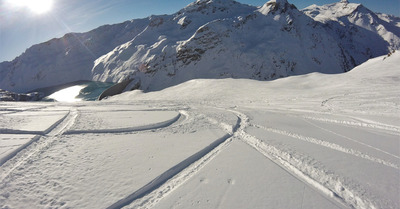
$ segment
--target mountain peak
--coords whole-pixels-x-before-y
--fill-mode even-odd
[[[235,0],[197,0],[196,3],[199,2],[205,2],[209,3],[216,2],[222,3],[227,2],[231,2]]]
[[[188,5],[188,6],[201,5],[228,5],[234,3],[238,3],[233,0],[198,0],[194,2]]]
[[[241,4],[233,0],[198,0],[186,6],[181,12],[192,12],[209,13],[206,11],[210,10],[214,11],[219,10],[225,11],[228,10],[234,6],[232,5],[241,5]]]
[[[263,7],[259,10],[262,14],[266,15],[270,13],[284,13],[288,10],[297,8],[292,4],[289,4],[287,0],[270,0],[270,1],[263,5]]]
[[[315,20],[325,23],[332,20],[337,20],[343,17],[347,17],[355,12],[363,10],[365,12],[371,12],[361,4],[353,3],[349,3],[349,1],[347,0],[342,0],[339,2],[323,5],[322,6],[312,5],[302,10],[305,14],[309,16]]]

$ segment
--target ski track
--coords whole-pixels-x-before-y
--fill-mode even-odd
[[[67,114],[44,131],[23,131],[4,129],[0,131],[3,134],[24,134],[37,135],[28,142],[17,149],[0,160],[1,171],[0,182],[3,182],[15,169],[29,161],[34,155],[42,153],[52,145],[57,140],[59,136],[64,135],[82,134],[91,133],[95,134],[98,133],[121,133],[130,132],[147,131],[157,129],[166,128],[177,122],[179,120],[184,120],[188,117],[188,113],[184,110],[180,110],[178,115],[172,119],[153,124],[129,128],[117,129],[91,130],[85,130],[73,131],[69,130],[74,124],[79,114],[78,109],[71,109]],[[9,165],[5,164],[10,161],[14,161]],[[161,110],[165,111],[168,109],[163,109]],[[152,109],[151,111],[157,111]]]
[[[226,130],[226,128],[230,126],[221,122],[221,128],[229,132],[221,138],[216,140],[212,143],[198,152],[174,166],[151,181],[146,185],[125,198],[118,201],[107,208],[108,209],[116,209],[125,207],[130,208],[151,208],[169,193],[180,186],[194,175],[226,147],[229,145],[235,132],[240,129],[241,119],[237,117],[237,122],[233,128]],[[217,120],[209,117],[205,117],[213,124],[218,124]],[[205,115],[201,114],[199,115],[203,116]]]
[[[251,124],[248,116],[235,110],[223,109],[234,114],[239,118],[237,124],[231,129],[229,125],[214,118],[205,116],[211,124],[216,125],[227,132],[227,135],[195,154],[180,163],[162,174],[140,189],[136,191],[127,197],[122,199],[108,207],[108,209],[127,208],[152,208],[163,198],[178,188],[197,173],[229,145],[232,140],[242,140],[261,154],[294,177],[305,183],[315,190],[320,192],[333,201],[345,207],[364,209],[368,208],[373,209],[378,208],[369,199],[365,191],[358,185],[346,185],[347,180],[337,176],[331,172],[327,171],[308,163],[301,158],[295,158],[302,155],[292,152],[286,152],[255,137],[245,132],[246,127],[253,126],[259,127],[261,126]],[[348,149],[332,143],[325,144],[320,140],[293,134],[283,131],[265,128],[267,131],[271,131],[291,136],[295,136],[303,140],[332,148],[341,151],[359,155],[366,158],[375,160],[382,163],[379,159],[373,158],[354,150]],[[223,108],[214,108],[220,110]]]
[[[69,130],[64,133],[66,135],[86,134],[91,133],[91,134],[108,133],[118,133],[133,132],[146,131],[156,129],[164,128],[169,126],[176,122],[181,118],[182,114],[180,112],[178,115],[173,118],[172,119],[153,124],[128,128],[113,129],[109,129],[89,130]]]
[[[306,122],[320,129],[333,134],[346,139],[350,141],[354,142],[367,147],[388,155],[398,159],[400,159],[400,157],[391,153],[385,151],[380,149],[367,144],[351,138],[335,132],[319,126],[307,120],[303,120]]]
[[[338,151],[355,156],[361,158],[368,160],[372,162],[379,163],[389,167],[395,168],[395,169],[399,170],[400,168],[399,166],[390,162],[388,162],[384,160],[370,156],[357,150],[352,149],[343,147],[337,144],[318,139],[311,137],[301,135],[282,130],[280,130],[272,128],[265,127],[258,125],[250,124],[250,126],[251,126],[265,130],[274,133],[290,137],[296,139],[311,143],[325,147],[334,150]]]
[[[32,139],[30,143],[23,147],[23,149],[19,149],[18,152],[13,152],[12,155],[7,156],[6,159],[2,165],[1,170],[0,182],[3,182],[17,167],[21,166],[30,161],[33,156],[42,153],[47,149],[57,140],[57,136],[62,135],[67,128],[71,127],[75,120],[78,114],[76,109],[71,109],[68,114],[60,120],[55,123],[49,128],[45,131],[46,135],[37,138],[34,142]]]
[[[54,107],[56,105],[51,105],[47,106],[42,106],[30,108],[24,109],[7,109],[9,108],[4,109],[0,109],[0,111],[7,111],[4,113],[0,113],[0,115],[5,115],[9,114],[18,113],[26,111],[40,110],[45,109],[50,107]]]
[[[369,123],[361,122],[348,121],[342,120],[338,120],[323,118],[313,117],[307,116],[303,116],[303,118],[316,121],[321,121],[321,122],[337,124],[351,126],[355,127],[359,127],[370,128],[380,130],[389,131],[393,134],[399,136],[400,136],[400,128],[398,127],[385,124],[376,122],[369,121]]]
[[[289,116],[296,117],[309,120],[318,121],[326,123],[330,123],[340,125],[351,127],[370,128],[377,131],[383,131],[387,133],[400,136],[400,126],[391,125],[361,118],[355,117],[349,117],[348,115],[338,114],[329,113],[310,110],[296,109],[290,109],[291,112],[297,112],[290,115],[287,110],[277,109],[271,110],[273,109],[268,109],[268,111],[278,113]],[[320,115],[322,114],[326,114],[330,116],[341,116],[351,118],[360,122],[344,120],[328,119],[329,118],[307,116],[303,114],[316,114]]]
[[[301,159],[297,159],[295,153],[289,153],[279,149],[276,147],[247,133],[242,128],[238,133],[243,141],[292,175],[302,181],[339,203],[358,209],[364,209],[368,208],[373,209],[378,208],[369,199],[365,197],[365,191],[355,191],[344,183],[345,181],[339,177],[335,176],[332,172],[325,171],[312,165]],[[251,126],[249,117],[244,114],[234,110],[229,110],[234,113],[244,121],[244,127]],[[356,187],[359,189],[362,187]]]
[[[7,161],[11,159],[15,156],[21,151],[25,149],[30,145],[35,142],[37,142],[40,138],[40,136],[34,136],[33,138],[26,143],[21,146],[22,145],[14,145],[14,147],[19,147],[12,152],[0,159],[0,166],[3,166]]]
[[[241,140],[294,177],[305,183],[311,188],[323,194],[328,198],[342,206],[360,209],[377,208],[368,195],[359,185],[350,185],[343,183],[348,181],[321,167],[317,167],[304,158],[311,158],[307,156],[303,156],[293,151],[287,152],[276,147],[247,133],[245,129],[251,126],[267,131],[322,146],[390,167],[400,170],[398,165],[370,156],[359,151],[343,147],[337,144],[314,138],[250,123],[250,118],[237,110],[213,107],[212,108],[232,113],[237,116],[237,123],[233,126],[203,114],[197,114],[207,119],[210,124],[215,125],[224,130],[227,134],[191,156],[166,171],[151,181],[146,185],[107,207],[108,209],[127,208],[152,208],[163,198],[178,188],[195,175],[228,146],[232,140]],[[87,130],[69,130],[73,125],[79,113],[77,109],[71,109],[67,115],[48,128],[41,136],[37,136],[5,158],[0,161],[0,182],[4,181],[15,169],[29,162],[32,157],[45,151],[57,140],[58,136],[63,135],[93,133],[119,133],[151,130],[155,129],[170,128],[193,122],[192,113],[189,108],[179,110],[179,115],[169,120],[150,125],[121,129]],[[379,124],[372,124],[333,120],[323,118],[303,117],[303,120],[319,128],[337,135],[335,132],[319,127],[306,119],[360,127],[366,127],[397,132],[396,128]],[[399,159],[399,157],[350,138],[345,138],[390,155]],[[172,110],[166,108],[161,111]],[[177,121],[181,123],[174,125]]]

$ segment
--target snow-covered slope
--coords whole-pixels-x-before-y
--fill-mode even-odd
[[[11,62],[0,63],[0,89],[19,92],[81,80],[88,80],[120,82],[129,79],[134,80],[129,87],[139,87],[146,90],[158,90],[196,78],[249,78],[259,80],[268,80],[313,72],[332,73],[341,73],[349,70],[370,58],[386,54],[391,50],[400,48],[399,29],[394,22],[381,20],[377,15],[362,6],[345,2],[322,6],[312,6],[304,11],[318,22],[307,16],[285,0],[272,0],[259,8],[238,3],[232,0],[197,0],[175,14],[154,16],[147,18],[99,28],[87,33],[66,35],[62,38],[52,40],[32,47]]]
[[[161,18],[156,26],[149,27],[131,41],[125,44],[97,60],[93,72],[94,78],[103,81],[116,81],[129,78],[140,84],[140,89],[151,90],[159,90],[195,78],[250,78],[260,80],[269,80],[277,78],[314,72],[333,73],[341,73],[351,69],[350,56],[344,53],[338,44],[323,27],[299,11],[286,1],[270,1],[261,8],[252,10],[247,6],[227,0],[212,1],[208,0],[202,0],[194,3],[175,15]],[[171,34],[171,28],[181,28],[182,19],[192,20],[195,13],[197,20],[203,20],[215,11],[227,14],[224,18],[216,18],[212,21],[192,22],[194,30],[176,30]]]
[[[295,208],[322,209],[352,208],[359,209],[400,209],[400,138],[400,98],[399,79],[400,51],[388,57],[380,57],[370,60],[349,72],[340,74],[328,74],[314,73],[261,82],[249,79],[197,79],[156,92],[144,93],[138,90],[119,95],[104,101],[74,103],[0,103],[0,208],[175,208],[179,209],[192,208],[250,208],[259,209],[270,208],[291,209]]]
[[[400,28],[398,24],[398,20],[394,17],[382,14],[377,14],[360,4],[350,3],[346,0],[340,2],[321,6],[312,5],[304,9],[303,12],[316,20],[325,24],[332,34],[335,34],[338,41],[343,47],[352,57],[356,66],[373,57],[380,56],[388,53],[388,51],[397,50],[400,48]]]
[[[138,19],[114,25],[105,25],[86,33],[73,33],[67,34],[61,38],[56,38],[43,43],[32,46],[21,55],[10,62],[6,62],[0,63],[0,89],[4,89],[16,92],[24,92],[40,88],[64,84],[81,80],[93,80],[90,71],[93,66],[93,62],[100,56],[108,52],[117,46],[130,40],[143,30],[149,23],[149,19]]]
[[[387,22],[397,26],[398,27],[400,27],[400,17],[397,17],[393,15],[391,15],[380,13],[376,13],[379,17],[380,18],[383,20],[385,20]]]
[[[179,85],[168,88],[162,91],[143,93],[145,92],[139,90],[125,93],[111,98],[111,100],[152,100],[156,99],[163,100],[176,100],[189,101],[201,103],[206,103],[210,100],[214,103],[223,103],[240,104],[243,102],[247,105],[252,105],[247,102],[260,103],[290,109],[294,104],[298,108],[314,110],[313,109],[320,108],[330,111],[334,111],[338,112],[346,110],[352,112],[388,117],[395,115],[399,116],[400,94],[400,87],[398,83],[400,79],[400,72],[398,68],[400,59],[400,52],[397,51],[389,56],[383,56],[369,60],[361,65],[346,73],[330,75],[318,73],[289,77],[267,82],[256,81],[244,79],[224,79],[220,80],[210,79],[198,79],[189,81]],[[250,89],[255,94],[247,94]],[[213,89],[209,92],[207,89]]]

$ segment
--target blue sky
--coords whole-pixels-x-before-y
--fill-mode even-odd
[[[85,32],[105,24],[117,23],[136,18],[146,17],[152,14],[171,14],[179,10],[195,0],[123,0],[17,0],[0,0],[0,61],[10,61],[34,44],[40,43],[56,37],[60,37],[69,32]],[[374,11],[400,16],[400,0],[350,0],[351,3],[361,3],[370,9]],[[34,12],[26,6],[9,6],[11,1],[31,2],[36,1],[40,2],[53,1],[51,10],[38,14]],[[321,5],[335,2],[340,0],[289,0],[290,3],[294,4],[300,9],[313,4]],[[236,0],[239,2],[257,6],[261,6],[269,0]]]

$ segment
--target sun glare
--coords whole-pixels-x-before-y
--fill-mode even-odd
[[[42,14],[50,11],[53,5],[53,0],[8,0],[9,5],[19,8],[26,8],[30,10],[32,12],[36,14]]]
[[[75,102],[80,101],[83,99],[76,98],[79,94],[82,89],[86,87],[86,85],[76,85],[78,86],[74,86],[63,89],[54,93],[49,96],[48,97],[48,98],[53,99],[60,102]]]

